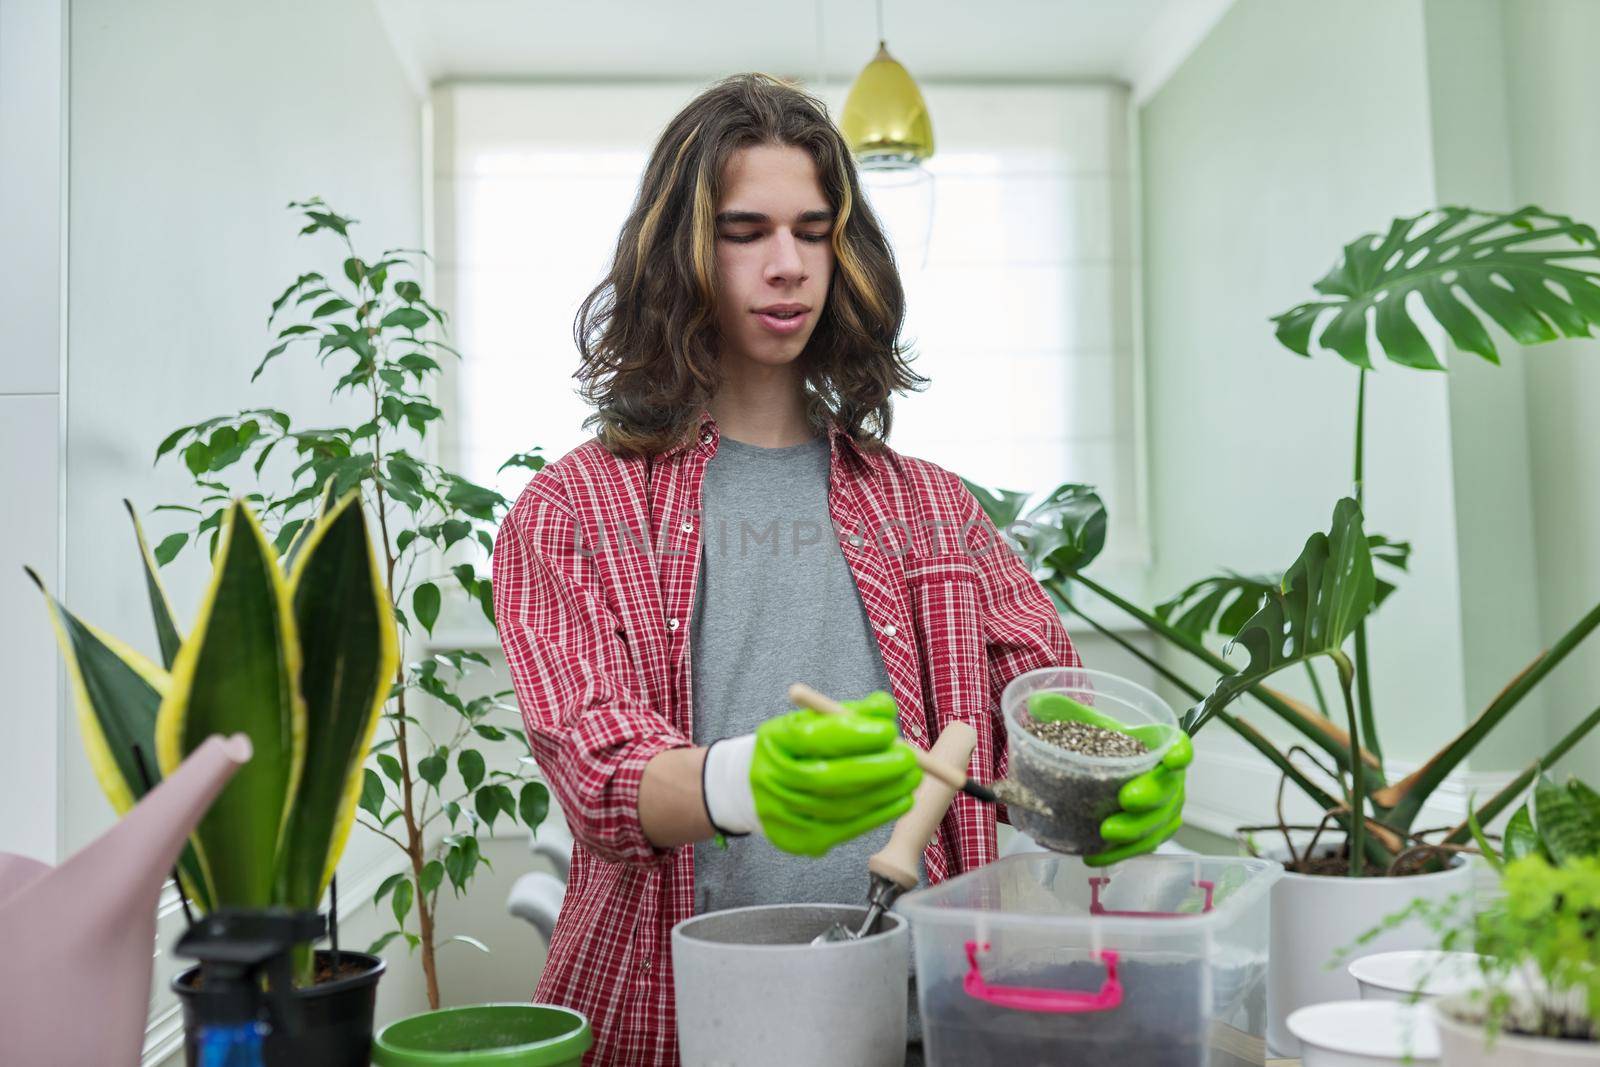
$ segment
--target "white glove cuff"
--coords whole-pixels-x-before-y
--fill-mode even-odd
[[[702,773],[703,796],[708,816],[714,829],[728,836],[742,836],[762,829],[756,812],[751,780],[751,770],[756,738],[753,733],[715,741],[707,750]]]

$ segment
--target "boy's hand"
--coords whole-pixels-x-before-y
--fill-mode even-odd
[[[841,702],[851,713],[835,715],[797,709],[764,722],[754,734],[715,743],[706,756],[706,802],[713,826],[726,833],[745,833],[760,829],[776,847],[788,852],[815,856],[907,812],[922,775],[911,748],[898,738],[896,706],[891,695],[880,689],[859,700]]]
[[[1186,771],[1194,756],[1189,736],[1178,729],[1178,736],[1156,767],[1124,784],[1117,795],[1121,810],[1104,819],[1099,830],[1108,847],[1083,859],[1088,866],[1105,866],[1152,851],[1181,827]],[[1130,727],[1065,695],[1057,693],[1040,692],[1029,698],[1029,711],[1037,721],[1076,721],[1136,737],[1152,749],[1160,747],[1174,728],[1160,723]]]

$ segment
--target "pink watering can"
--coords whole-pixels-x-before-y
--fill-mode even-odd
[[[23,1064],[90,1064],[107,1067],[139,1063],[148,1010],[158,896],[188,836],[234,773],[250,759],[252,748],[246,734],[212,736],[102,836],[55,868],[20,855],[0,853],[0,1048],[0,1062]],[[86,1025],[83,1005],[94,1005],[95,1019]]]

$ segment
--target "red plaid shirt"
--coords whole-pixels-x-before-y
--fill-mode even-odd
[[[572,1007],[588,1016],[597,1041],[585,1063],[650,1067],[678,1064],[670,930],[693,913],[693,848],[655,848],[643,833],[637,809],[641,776],[648,761],[663,750],[692,744],[689,624],[700,557],[701,488],[706,465],[718,448],[719,430],[707,411],[696,439],[651,458],[618,458],[592,439],[535,474],[502,524],[492,560],[497,623],[533,752],[577,839],[565,899],[534,999]],[[891,681],[904,738],[925,749],[952,718],[971,723],[979,736],[969,773],[985,783],[1006,775],[1006,748],[998,697],[1008,680],[1032,668],[1080,663],[1054,605],[954,474],[930,462],[862,448],[835,424],[830,431],[830,511]],[[996,859],[996,812],[960,793],[924,855],[932,883]]]

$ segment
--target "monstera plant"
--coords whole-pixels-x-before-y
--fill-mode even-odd
[[[223,517],[210,581],[189,634],[180,634],[141,531],[138,535],[147,589],[166,666],[156,664],[46,596],[73,689],[79,726],[93,769],[116,811],[125,812],[212,734],[248,734],[254,755],[223,790],[195,831],[178,867],[185,896],[203,911],[226,907],[261,908],[277,904],[304,911],[318,910],[351,829],[363,784],[365,760],[398,663],[396,627],[358,492],[335,500],[326,494],[316,516],[305,525],[282,563],[247,502],[234,500]],[[313,956],[306,946],[297,955],[297,985],[311,983]]]
[[[1354,439],[1354,492],[1337,503],[1329,531],[1311,535],[1298,559],[1281,574],[1249,576],[1229,571],[1196,582],[1149,611],[1084,573],[1105,544],[1104,504],[1088,485],[1062,484],[1030,507],[1030,494],[968,486],[1000,529],[1010,529],[1035,575],[1060,605],[1121,646],[1195,702],[1183,720],[1191,734],[1215,718],[1234,731],[1270,761],[1349,836],[1347,873],[1398,872],[1403,856],[1436,866],[1443,852],[1467,844],[1472,828],[1464,822],[1428,843],[1415,830],[1416,819],[1433,792],[1600,623],[1599,603],[1510,681],[1469,724],[1408,776],[1391,782],[1385,772],[1368,661],[1365,619],[1391,595],[1412,551],[1408,543],[1364,532],[1362,509],[1366,376],[1372,367],[1369,333],[1388,360],[1410,369],[1445,370],[1417,318],[1424,309],[1458,350],[1498,363],[1498,351],[1485,319],[1492,320],[1521,345],[1589,336],[1600,323],[1600,243],[1592,227],[1532,206],[1505,214],[1450,207],[1394,220],[1385,234],[1366,234],[1347,244],[1336,266],[1313,287],[1322,296],[1275,317],[1278,340],[1301,356],[1327,348],[1359,368]],[[1086,589],[1138,621],[1166,645],[1220,676],[1209,694],[1196,688],[1165,662],[1106,626],[1073,594]],[[1486,822],[1514,802],[1540,775],[1600,723],[1597,708],[1483,805],[1477,814]],[[1297,731],[1342,796],[1335,796],[1243,716],[1238,706],[1246,700],[1285,721]],[[1310,674],[1314,708],[1266,685],[1265,681],[1291,668]],[[1332,663],[1342,701],[1332,708],[1315,671],[1316,662]],[[1208,632],[1230,638],[1220,656],[1203,643]],[[1225,658],[1236,647],[1248,653],[1243,668]]]

